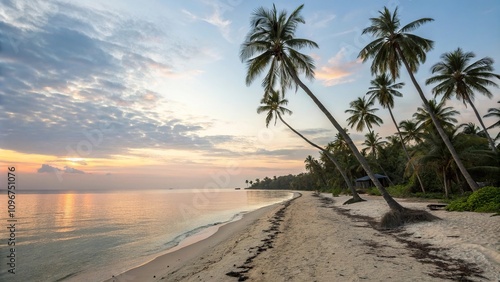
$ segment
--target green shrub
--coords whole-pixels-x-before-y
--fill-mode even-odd
[[[394,197],[407,197],[409,196],[411,192],[407,185],[395,185],[387,188],[387,190],[390,195]]]
[[[338,197],[344,192],[342,188],[333,188],[335,189],[331,189],[331,190],[333,197]]]
[[[489,187],[484,187],[472,193],[470,196],[458,199],[453,201],[448,205],[447,210],[452,211],[464,211],[487,212],[500,212],[500,188],[496,187],[488,186]]]
[[[451,211],[466,211],[468,210],[467,205],[467,201],[468,197],[466,196],[467,197],[462,197],[452,201],[446,208],[446,210]]]
[[[367,189],[366,192],[366,193],[370,195],[381,196],[381,194],[379,190],[375,187],[371,187]]]

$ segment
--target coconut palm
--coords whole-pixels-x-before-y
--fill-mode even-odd
[[[457,128],[462,128],[462,133],[464,134],[471,135],[475,135],[481,137],[486,138],[486,134],[482,131],[480,127],[475,124],[471,122],[467,123],[464,123],[459,125]]]
[[[424,137],[422,128],[416,120],[404,120],[399,123],[399,127],[402,138],[404,143],[414,142],[418,144],[422,142]]]
[[[296,86],[301,88],[313,101],[326,116],[337,130],[344,138],[367,174],[379,190],[389,206],[393,210],[402,211],[404,208],[392,198],[375,176],[366,160],[361,154],[351,139],[327,109],[304,83],[299,78],[300,73],[311,79],[314,77],[314,63],[311,57],[299,52],[298,49],[305,47],[317,48],[318,46],[315,42],[305,39],[295,38],[295,32],[298,24],[305,23],[304,18],[300,15],[303,5],[299,6],[288,16],[286,11],[278,12],[274,4],[272,9],[258,8],[253,14],[251,21],[251,28],[241,48],[240,59],[247,62],[247,71],[246,82],[249,86],[256,78],[268,68],[267,74],[262,83],[264,89],[269,90],[279,81],[282,88]]]
[[[373,99],[366,100],[365,97],[359,97],[350,103],[350,109],[344,111],[352,115],[348,118],[347,117],[348,125],[352,128],[356,127],[356,131],[363,131],[365,126],[371,134],[372,130],[371,129],[373,124],[380,126],[384,121],[376,115],[375,116],[375,112],[378,111],[378,108],[373,108],[374,103]]]
[[[456,115],[460,115],[458,111],[453,109],[453,107],[445,107],[445,100],[443,100],[438,104],[436,100],[432,99],[428,103],[430,110],[429,112],[425,106],[419,107],[417,108],[417,112],[412,115],[419,122],[419,126],[423,129],[427,131],[435,131],[435,127],[431,118],[431,114],[436,118],[444,129],[449,130],[453,129],[455,127],[455,123],[457,123]]]
[[[305,165],[305,169],[312,175],[316,175],[321,182],[326,186],[327,182],[324,175],[323,169],[320,163],[310,155],[304,160]]]
[[[284,107],[288,104],[288,100],[281,97],[279,91],[270,90],[271,94],[264,95],[263,99],[261,101],[261,106],[258,106],[257,113],[267,112],[266,121],[266,126],[267,128],[274,117],[276,126],[277,119],[278,119],[289,128],[289,129],[300,137],[309,144],[314,147],[318,149],[325,154],[328,158],[335,166],[340,173],[346,183],[348,187],[351,191],[353,198],[350,202],[357,202],[362,201],[361,197],[360,197],[349,179],[339,163],[333,155],[327,150],[319,146],[308,139],[283,120],[282,115],[287,114],[292,114],[292,111]]]
[[[500,127],[500,108],[489,108],[488,110],[488,114],[487,114],[482,117],[496,117],[497,119],[497,121],[492,125],[487,128],[489,129],[495,127]],[[500,103],[500,101],[497,102]]]
[[[366,94],[371,96],[370,97],[371,102],[376,99],[382,107],[388,109],[391,118],[396,128],[400,138],[402,146],[408,161],[413,170],[416,171],[413,162],[412,162],[403,139],[402,135],[392,112],[392,108],[394,107],[394,97],[403,97],[402,93],[397,90],[400,89],[404,86],[404,83],[395,83],[386,73],[382,73],[384,74],[379,75],[373,80],[371,82],[371,86]],[[416,177],[419,182],[422,192],[425,193],[425,189],[418,173],[416,173]]]
[[[365,134],[365,141],[361,144],[366,146],[363,150],[370,152],[370,153],[374,159],[378,159],[378,153],[382,150],[383,146],[388,142],[382,140],[378,133],[372,132]]]
[[[372,74],[389,72],[394,80],[399,77],[399,71],[402,65],[404,65],[426,109],[429,109],[428,101],[423,92],[414,75],[418,68],[418,66],[426,60],[426,53],[433,48],[434,42],[430,40],[409,33],[426,23],[433,21],[431,18],[422,18],[411,22],[401,28],[397,7],[392,14],[385,6],[384,10],[379,12],[379,17],[370,19],[372,25],[364,29],[362,34],[370,34],[376,37],[376,39],[363,48],[358,55],[364,62],[370,58],[374,58],[371,67]],[[460,159],[445,131],[431,111],[430,116],[440,136],[443,140],[465,179],[470,187],[474,191],[478,189],[477,183],[473,180]]]
[[[438,74],[426,80],[426,84],[438,83],[433,89],[434,95],[444,95],[444,99],[449,99],[454,95],[466,105],[469,104],[472,108],[480,124],[484,131],[493,151],[496,152],[495,144],[489,135],[478,111],[473,102],[475,93],[480,93],[491,99],[493,95],[487,87],[492,86],[499,87],[496,83],[491,80],[495,78],[500,79],[500,75],[492,73],[494,60],[488,57],[483,58],[470,64],[469,63],[476,55],[472,52],[464,52],[460,47],[454,51],[441,55],[442,61],[432,66],[431,71]]]
[[[361,150],[364,152],[369,152],[373,159],[375,163],[382,171],[388,178],[389,181],[391,185],[395,185],[393,183],[384,169],[381,165],[378,160],[379,155],[387,141],[383,141],[381,137],[379,137],[379,134],[374,132],[370,132],[366,134],[365,135],[365,141],[361,144],[367,146]]]

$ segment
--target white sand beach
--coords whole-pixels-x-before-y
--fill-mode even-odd
[[[500,281],[500,216],[466,212],[429,211],[443,220],[408,225],[393,231],[381,231],[374,228],[372,221],[378,221],[389,208],[381,197],[362,195],[367,201],[348,205],[341,205],[350,197],[344,196],[333,198],[329,195],[315,196],[309,192],[302,192],[302,196],[286,203],[263,208],[245,215],[241,220],[222,226],[215,234],[201,241],[162,256],[144,265],[112,278],[107,281],[396,281]],[[406,199],[396,199],[406,207],[424,209],[430,202],[418,202]]]

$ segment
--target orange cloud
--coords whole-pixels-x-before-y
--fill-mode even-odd
[[[336,55],[328,60],[327,65],[320,67],[316,72],[315,76],[318,80],[322,81],[323,85],[328,86],[332,86],[336,85],[351,82],[355,80],[352,76],[355,72],[361,65],[361,61],[357,60],[353,61],[346,61],[346,51],[343,47]]]

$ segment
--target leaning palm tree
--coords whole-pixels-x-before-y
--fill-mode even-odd
[[[327,150],[319,146],[308,139],[283,120],[282,115],[287,114],[292,114],[292,111],[284,107],[288,104],[288,100],[281,97],[279,91],[270,90],[270,94],[265,95],[261,101],[261,106],[258,106],[257,113],[267,112],[266,121],[266,126],[267,128],[274,117],[275,121],[275,126],[278,119],[289,128],[289,129],[300,137],[309,144],[324,153],[327,157],[335,166],[343,178],[346,184],[350,190],[352,194],[353,198],[345,203],[351,203],[358,202],[363,200],[359,195],[339,163],[333,155]],[[307,168],[307,162],[306,164],[306,170]]]
[[[416,20],[402,27],[401,28],[397,7],[392,14],[385,6],[384,10],[379,12],[379,17],[370,19],[372,25],[364,29],[362,34],[371,34],[377,38],[363,48],[358,55],[364,62],[370,58],[374,58],[371,67],[372,74],[389,72],[394,80],[399,77],[399,71],[402,65],[404,65],[420,97],[424,104],[425,108],[429,108],[428,101],[423,92],[414,75],[421,63],[425,62],[427,52],[433,48],[434,42],[430,40],[409,33],[424,24],[434,20],[430,18],[424,18]],[[478,189],[478,185],[472,178],[460,159],[448,136],[434,115],[431,112],[431,118],[440,136],[443,140],[462,174],[470,187],[474,191]]]
[[[249,86],[256,78],[268,68],[267,74],[263,80],[262,85],[267,92],[279,81],[282,88],[286,88],[296,86],[301,88],[313,101],[325,115],[346,141],[349,147],[368,175],[380,192],[391,209],[400,211],[404,209],[399,203],[394,200],[374,175],[367,161],[361,154],[351,139],[327,109],[304,83],[299,79],[299,74],[304,73],[306,78],[313,79],[315,66],[311,57],[301,53],[297,49],[305,47],[317,48],[319,46],[314,42],[306,39],[296,38],[295,33],[298,24],[306,22],[300,13],[304,5],[299,6],[288,16],[286,11],[278,12],[274,4],[272,9],[258,8],[253,14],[251,21],[251,28],[241,48],[240,59],[247,62],[247,71],[246,82]]]
[[[441,55],[442,61],[432,66],[431,71],[438,74],[426,80],[426,84],[438,83],[433,89],[433,93],[436,95],[444,94],[444,99],[449,99],[454,95],[467,106],[467,102],[471,106],[480,124],[481,125],[493,151],[497,152],[495,145],[491,137],[490,137],[478,111],[473,102],[474,98],[475,92],[482,94],[491,99],[493,95],[487,87],[492,86],[499,87],[496,83],[489,79],[500,79],[500,75],[492,73],[494,60],[488,57],[483,58],[471,64],[468,63],[476,56],[473,52],[463,52],[461,48],[458,48],[454,51]]]
[[[374,103],[373,99],[366,100],[365,97],[359,97],[350,103],[350,109],[344,111],[352,115],[348,118],[347,117],[348,125],[352,128],[356,127],[356,131],[363,131],[365,127],[367,128],[369,133],[373,132],[371,129],[373,124],[380,126],[384,121],[374,113],[379,110],[377,108],[373,108]]]
[[[397,90],[400,89],[404,86],[404,83],[395,83],[387,74],[383,73],[384,74],[379,75],[373,80],[371,82],[371,86],[366,94],[370,96],[370,100],[378,100],[379,104],[384,108],[388,109],[391,118],[396,128],[400,138],[402,146],[408,161],[411,167],[416,173],[416,176],[421,188],[422,192],[425,193],[425,189],[421,180],[420,175],[416,171],[413,162],[412,162],[405,144],[403,140],[403,137],[392,112],[392,108],[394,107],[394,97],[403,97],[402,93]]]

